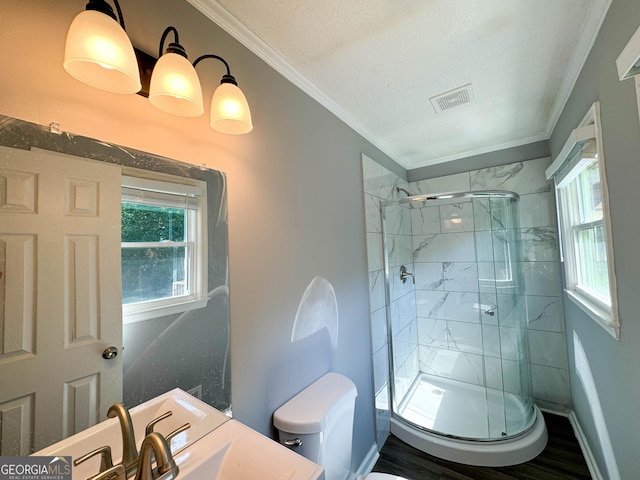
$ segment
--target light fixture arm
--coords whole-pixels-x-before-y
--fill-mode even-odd
[[[176,28],[172,26],[168,26],[164,31],[161,38],[159,46],[159,54],[158,58],[162,57],[164,53],[164,44],[167,37],[169,33],[173,32],[175,41],[169,44],[167,48],[166,53],[175,53],[180,55],[188,59],[186,52],[184,48],[179,42],[179,36],[178,32]]]
[[[221,83],[230,83],[237,86],[237,82],[230,72],[230,68],[227,62],[221,57],[217,55],[213,54],[206,54],[197,58],[193,63],[194,69],[200,61],[210,58],[216,59],[220,61],[225,65],[227,72],[221,79]]]
[[[122,29],[126,31],[124,23],[123,15],[118,0],[113,0],[116,7],[117,13],[117,18],[114,12],[112,7],[104,0],[89,0],[85,8],[87,10],[93,10],[98,11],[107,15],[112,18],[119,23]]]

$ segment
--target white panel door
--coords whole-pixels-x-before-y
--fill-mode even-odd
[[[110,405],[122,399],[122,354],[106,361],[101,354],[107,347],[114,346],[120,351],[122,346],[120,238],[120,167],[40,150],[29,151],[0,147],[0,455],[26,455],[84,429],[105,418]]]

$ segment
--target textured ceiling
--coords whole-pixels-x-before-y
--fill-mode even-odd
[[[547,139],[568,96],[608,7],[610,0],[217,0],[188,0],[342,118],[407,169],[415,168]],[[470,83],[475,97],[474,102],[436,113],[429,98]]]

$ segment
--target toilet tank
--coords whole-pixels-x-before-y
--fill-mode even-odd
[[[345,480],[351,469],[351,459],[353,423],[357,390],[352,381],[346,377],[333,372],[325,375],[299,393],[274,412],[274,426],[278,429],[280,442],[324,468],[326,480]]]

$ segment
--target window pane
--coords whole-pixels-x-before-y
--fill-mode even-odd
[[[598,161],[595,158],[592,163],[579,174],[575,180],[578,192],[579,208],[579,223],[586,223],[603,219],[603,213],[602,194]]]
[[[186,279],[185,264],[186,247],[158,247],[149,248],[122,248],[122,282],[123,304],[127,304],[174,297],[190,294]]]
[[[608,304],[610,304],[610,297],[606,247],[604,225],[599,225],[581,229],[575,231],[575,239],[577,258],[577,284],[601,297]]]
[[[122,242],[156,242],[169,240],[178,242],[185,241],[186,210],[178,208],[160,207],[149,205],[123,202],[121,218],[122,220]]]

